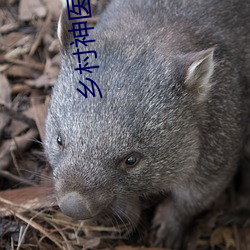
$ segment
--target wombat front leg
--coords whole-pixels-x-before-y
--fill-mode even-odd
[[[197,194],[196,192],[197,197],[191,196],[188,191],[176,193],[165,199],[162,203],[158,205],[155,216],[153,222],[153,227],[158,227],[155,244],[157,246],[163,246],[173,250],[182,249],[183,245],[183,240],[187,229],[194,215],[201,211],[212,202],[208,199],[204,199],[204,197],[211,197],[211,195]]]
[[[158,227],[155,244],[157,246],[163,246],[172,249],[176,250],[181,248],[185,231],[187,226],[190,221],[190,216],[184,217],[181,210],[177,208],[179,207],[173,200],[165,199],[157,208],[155,216],[153,222],[153,227]]]

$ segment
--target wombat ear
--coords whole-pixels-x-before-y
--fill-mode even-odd
[[[73,40],[73,37],[72,32],[67,31],[72,29],[72,23],[69,19],[68,16],[68,12],[67,7],[64,7],[61,13],[58,24],[57,33],[60,44],[63,50],[66,50],[69,45]]]
[[[211,80],[210,82],[214,69],[214,59],[213,61],[214,48],[210,48],[191,55],[190,57],[188,54],[188,59],[186,62],[188,67],[185,79],[185,84],[189,90],[196,94],[199,101],[202,101],[206,99],[207,95],[209,92],[212,85]]]

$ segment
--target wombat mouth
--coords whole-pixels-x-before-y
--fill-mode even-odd
[[[101,225],[107,227],[113,227],[117,229],[118,231],[121,230],[125,232],[130,233],[134,231],[138,222],[139,222],[141,210],[139,203],[137,203],[128,199],[129,200],[121,200],[114,198],[112,201],[105,205],[106,206],[95,215],[86,219],[78,218],[79,219],[83,221],[87,224]],[[98,210],[97,206],[95,210]]]

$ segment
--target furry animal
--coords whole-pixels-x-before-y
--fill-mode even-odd
[[[68,21],[67,12],[63,11],[59,25],[59,38],[62,49],[62,62],[60,74],[54,87],[46,122],[45,152],[53,169],[54,183],[59,206],[65,214],[80,219],[96,219],[108,215],[136,224],[140,215],[142,200],[154,194],[167,193],[164,203],[165,213],[158,213],[154,221],[158,225],[157,242],[177,250],[180,246],[180,239],[183,235],[187,226],[195,215],[209,206],[227,186],[236,171],[242,148],[249,110],[246,94],[249,88],[250,70],[250,0],[241,1],[149,0],[114,0],[107,7],[94,30],[89,31],[89,38],[97,40],[86,47],[79,43],[80,51],[97,51],[97,59],[89,55],[89,65],[100,65],[92,74],[86,73],[81,74],[73,69],[78,67],[77,57],[71,54],[76,51],[70,44],[74,39],[69,31],[73,25]],[[91,78],[100,88],[102,95],[84,97],[76,89],[81,87],[79,81],[85,82],[86,77]]]

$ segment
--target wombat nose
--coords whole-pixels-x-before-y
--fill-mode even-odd
[[[64,213],[69,216],[74,218],[84,220],[89,219],[94,216],[88,208],[88,202],[77,192],[71,192],[62,197],[58,202],[58,204],[63,213]]]

